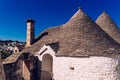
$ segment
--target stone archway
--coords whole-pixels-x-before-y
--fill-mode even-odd
[[[49,54],[45,54],[44,56],[43,54],[42,61],[41,74],[41,80],[52,80],[52,75],[53,63],[53,59],[51,55]]]

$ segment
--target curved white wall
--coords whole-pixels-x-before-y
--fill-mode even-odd
[[[120,58],[114,57],[115,58],[105,57],[101,57],[94,56],[90,57],[75,57],[77,58],[73,57],[54,57],[53,60],[53,72],[54,80],[120,80]],[[73,69],[74,67],[74,71]]]
[[[52,56],[53,60],[53,76],[54,80],[120,80],[120,56],[115,55],[117,56],[105,57],[100,56],[98,57],[99,56],[83,57],[57,57],[55,56],[55,52],[50,47],[45,45],[45,46],[42,47],[40,51],[35,55],[38,56],[39,60],[42,61],[43,56],[46,54],[50,54]]]

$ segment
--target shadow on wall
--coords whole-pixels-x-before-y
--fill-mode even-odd
[[[32,60],[30,66],[31,64],[30,70],[31,74],[30,75],[31,79],[29,80],[40,80],[40,78],[41,72],[40,74],[41,66],[41,61],[39,61],[37,57],[36,58],[35,56],[30,59]]]
[[[18,80],[22,79],[22,72],[23,74],[22,70],[22,66],[23,62],[20,58],[20,60],[16,60],[18,61],[12,63],[8,63],[3,65],[5,74],[6,80]]]
[[[42,63],[39,59],[37,62],[38,63],[37,66],[37,70],[38,72],[37,71],[38,77],[39,78],[35,80],[53,80],[52,77],[53,76],[52,71],[52,62],[49,61],[51,61],[47,56],[47,59],[45,58],[46,61],[42,61]]]
[[[45,54],[44,56],[43,54],[41,66],[40,76],[40,80],[52,80],[53,76],[53,59],[51,55],[49,54]]]
[[[25,80],[40,80],[40,76],[39,78],[40,74],[39,76],[38,65],[38,60],[39,62],[38,58],[33,55],[29,54],[27,59],[24,60],[25,65],[23,69],[25,70],[23,72],[25,73],[23,75]]]
[[[42,63],[39,59],[37,62],[37,70],[38,80],[41,80],[40,76],[41,78],[41,69],[42,65],[41,67]]]

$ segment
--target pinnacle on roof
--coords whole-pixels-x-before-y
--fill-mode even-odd
[[[80,18],[90,18],[86,15],[87,14],[83,12],[82,8],[78,8],[78,11],[71,17],[70,21],[78,20]]]
[[[107,33],[115,40],[119,43],[120,43],[120,34],[119,36],[120,32],[120,31],[118,27],[109,15],[104,11],[101,15],[97,18],[96,23]]]
[[[78,7],[78,9],[82,9],[82,7]]]

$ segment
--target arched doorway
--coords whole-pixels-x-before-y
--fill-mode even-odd
[[[43,56],[42,61],[41,74],[41,80],[52,80],[52,73],[53,63],[53,59],[51,55],[50,54],[46,54],[44,55]]]

